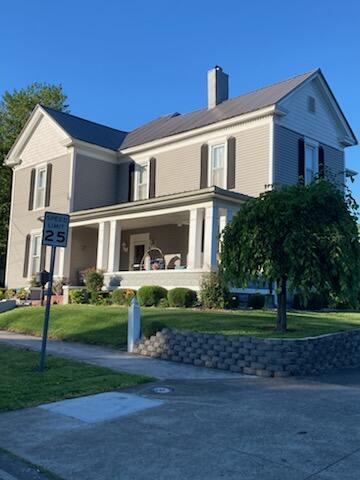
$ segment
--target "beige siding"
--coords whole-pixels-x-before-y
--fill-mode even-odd
[[[235,191],[249,195],[257,195],[265,190],[265,185],[269,184],[269,163],[270,133],[269,124],[251,128],[235,133],[225,133],[223,137],[236,136],[236,186]],[[160,196],[200,189],[200,167],[201,145],[205,142],[198,142],[183,147],[156,154],[157,163],[156,170],[156,196]]]
[[[344,131],[340,126],[328,102],[318,84],[318,80],[315,79],[305,85],[287,99],[280,102],[280,106],[288,111],[287,115],[277,120],[280,125],[303,134],[320,142],[338,148],[342,146],[339,143],[339,137],[344,136]],[[314,97],[316,104],[316,113],[311,113],[308,109],[308,96]]]
[[[194,190],[200,189],[200,155],[201,143],[197,143],[192,145],[176,149],[156,155],[157,160],[156,173],[156,196],[160,196]]]
[[[246,130],[235,135],[236,139],[236,174],[235,191],[252,196],[256,196],[265,190],[266,186],[269,182],[269,171],[270,133],[270,129],[268,124],[263,126]]]
[[[43,223],[39,221],[39,217],[43,216],[45,209],[28,211],[28,205],[30,182],[30,174],[32,167],[22,168],[14,170],[14,192],[11,221],[11,231],[9,245],[9,252],[7,278],[7,283],[9,287],[19,287],[27,285],[27,279],[23,279],[23,270],[26,235],[37,229],[41,231]],[[50,160],[53,166],[52,177],[50,206],[47,209],[67,213],[68,209],[70,158],[69,154]]]
[[[274,133],[275,142],[274,151],[274,183],[281,185],[288,185],[297,183],[298,179],[298,140],[304,136],[293,131],[275,124]],[[328,145],[322,144],[324,148],[324,153],[325,169],[330,178],[334,179],[340,185],[344,183],[344,171],[345,167],[343,150],[336,149]]]
[[[41,163],[60,156],[67,154],[67,148],[61,144],[61,140],[65,139],[66,135],[61,132],[53,123],[51,120],[46,117],[42,117],[31,137],[29,141],[24,148],[20,156],[22,161],[23,165],[28,164]]]
[[[74,191],[74,197],[73,210],[77,211],[85,209],[100,207],[117,203],[118,188],[117,181],[118,166],[114,163],[77,153],[75,162]]]
[[[71,246],[70,269],[70,281],[72,285],[79,285],[80,278],[79,273],[85,269],[89,268],[96,267],[97,246],[98,232],[97,228],[80,227],[71,229]]]

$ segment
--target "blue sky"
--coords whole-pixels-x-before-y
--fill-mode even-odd
[[[284,0],[221,1],[206,0],[158,1],[130,0],[126,2],[119,0],[62,0],[57,2],[49,0],[4,0],[1,7],[0,52],[1,63],[0,92],[23,87],[34,81],[61,83],[68,96],[72,113],[124,130],[130,129],[156,117],[173,111],[186,112],[203,107],[206,103],[206,71],[217,63],[230,75],[230,95],[233,96],[317,67],[321,68],[357,136],[360,137],[360,56],[359,52],[360,4],[357,0],[303,0],[299,2]],[[360,146],[347,149],[347,166],[359,171]],[[352,188],[360,202],[360,177]]]

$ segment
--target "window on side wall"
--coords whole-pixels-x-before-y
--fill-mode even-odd
[[[44,208],[45,204],[46,179],[46,167],[40,167],[36,170],[35,191],[35,209],[39,209]]]
[[[40,271],[40,267],[41,247],[41,236],[40,234],[32,235],[31,261],[30,269],[31,275],[33,275]]]
[[[136,200],[143,200],[148,198],[149,194],[149,182],[148,178],[149,168],[148,162],[146,163],[137,165],[136,172]]]
[[[210,147],[210,173],[209,177],[210,181],[210,186],[216,185],[222,188],[226,188],[225,179],[225,144],[217,144],[219,145],[214,145]]]
[[[305,145],[305,185],[310,184],[315,178],[318,173],[318,145],[314,143],[308,142],[306,140]]]

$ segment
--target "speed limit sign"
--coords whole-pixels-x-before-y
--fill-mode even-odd
[[[45,212],[42,241],[42,245],[50,246],[55,247],[66,247],[67,245],[69,225],[69,215],[49,212]]]

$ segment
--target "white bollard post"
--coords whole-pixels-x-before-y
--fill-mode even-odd
[[[133,352],[135,342],[140,339],[141,329],[141,314],[140,307],[137,301],[136,297],[133,297],[130,305],[128,311],[128,346],[127,348],[128,352]]]

